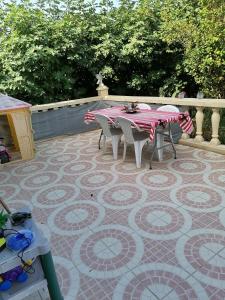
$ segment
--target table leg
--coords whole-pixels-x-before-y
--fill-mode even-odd
[[[52,300],[63,300],[63,296],[61,294],[56,274],[52,257],[51,252],[50,250],[48,253],[44,255],[40,255],[40,259],[43,271],[48,284],[48,288],[51,299]]]
[[[157,134],[156,139],[157,137],[157,148],[159,148],[163,146],[164,142],[164,136],[161,134],[159,134],[155,133]],[[162,161],[163,159],[163,148],[159,149],[157,149],[157,151],[158,161]]]

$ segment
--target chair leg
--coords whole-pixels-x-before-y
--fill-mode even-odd
[[[156,133],[157,147],[158,148],[162,147],[164,143],[164,136],[162,134]],[[163,148],[159,149],[157,149],[157,151],[158,161],[162,161],[163,159]]]
[[[107,136],[103,135],[103,151],[105,154],[106,150],[106,137]]]
[[[143,148],[146,143],[149,143],[149,141],[147,140],[148,141],[144,140],[139,142],[140,144],[139,148],[140,147],[139,149],[140,151],[139,150],[140,154],[139,158],[140,166],[141,168],[142,156],[142,152]]]
[[[136,160],[136,164],[137,168],[141,168],[141,151],[140,142],[134,142],[135,154]]]
[[[100,151],[101,148],[101,139],[103,134],[103,130],[101,130],[100,137],[99,136],[98,147]]]
[[[118,156],[118,146],[120,138],[120,136],[112,136],[112,141],[113,155],[113,159],[116,160],[117,160]]]
[[[157,148],[157,139],[155,136],[154,143],[153,150],[152,154],[150,158],[150,164],[149,169],[152,169],[152,162],[155,151]]]
[[[126,156],[127,144],[125,140],[124,142],[124,146],[123,157],[123,161],[125,161]]]

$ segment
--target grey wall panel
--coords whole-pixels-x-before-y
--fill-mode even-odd
[[[32,113],[32,124],[34,132],[34,139],[37,140],[58,136],[66,134],[74,134],[91,130],[99,128],[98,127],[97,123],[93,122],[88,125],[84,123],[84,114],[89,110],[93,110],[108,107],[109,105],[100,101],[98,102],[90,103],[74,107],[66,107],[55,110],[51,110],[44,112]]]

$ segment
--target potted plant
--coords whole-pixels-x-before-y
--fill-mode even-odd
[[[0,210],[0,229],[3,229],[8,219],[8,214],[4,213],[3,209],[1,212]]]
[[[4,213],[3,209],[2,211],[0,211],[0,251],[4,249],[6,245],[6,243],[3,232],[5,231],[1,230],[1,229],[5,229],[4,228],[8,219],[8,214]]]

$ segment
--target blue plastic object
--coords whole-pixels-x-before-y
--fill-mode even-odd
[[[25,282],[28,278],[28,274],[24,272],[23,272],[17,277],[16,281],[21,282],[19,283]]]
[[[34,235],[32,231],[24,229],[25,230],[21,230],[17,233],[11,236],[7,239],[6,246],[10,249],[16,251],[24,250],[28,248],[31,244],[34,239]]]
[[[12,287],[12,282],[8,280],[5,281],[1,283],[0,284],[0,291],[6,291]]]

